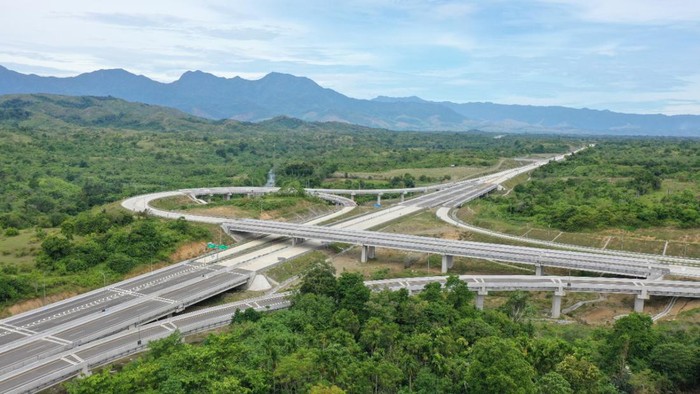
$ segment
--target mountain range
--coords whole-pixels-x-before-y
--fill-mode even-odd
[[[475,102],[471,103],[433,102],[414,97],[396,98],[381,96],[371,100],[355,99],[319,85],[310,79],[281,73],[271,73],[258,80],[247,80],[239,77],[224,78],[200,71],[188,71],[172,83],[163,83],[119,69],[101,70],[65,78],[21,74],[0,66],[0,95],[13,94],[44,93],[77,96],[111,96],[131,101],[170,107],[198,116],[214,119],[231,119],[256,122],[279,116],[292,117],[307,121],[333,121],[398,130],[449,131],[467,131],[471,129],[499,132],[575,133],[621,135],[700,136],[700,116],[696,115],[627,114],[607,111],[550,106],[507,105]]]

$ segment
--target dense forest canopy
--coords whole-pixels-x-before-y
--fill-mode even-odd
[[[494,196],[490,198],[502,216],[516,220],[532,221],[538,224],[569,231],[574,230],[616,227],[630,228],[664,226],[675,226],[683,228],[700,228],[700,139],[657,139],[608,139],[563,161],[551,163],[534,171],[530,181],[518,185],[506,196]]]
[[[319,264],[308,272],[290,310],[264,314],[249,309],[236,314],[227,332],[209,335],[202,345],[182,344],[177,334],[152,344],[150,352],[114,374],[109,367],[87,378],[68,383],[68,393],[121,392],[203,393],[468,393],[583,393],[668,392],[698,388],[700,361],[700,330],[653,326],[650,316],[634,314],[619,319],[612,328],[593,330],[583,327],[561,327],[538,325],[517,313],[528,295],[516,293],[498,310],[479,311],[472,306],[473,295],[457,277],[449,278],[446,287],[431,283],[416,297],[405,291],[370,293],[359,274],[344,272],[336,279],[330,266]]]

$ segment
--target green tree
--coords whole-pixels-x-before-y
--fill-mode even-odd
[[[556,366],[555,371],[566,379],[575,393],[589,394],[596,394],[602,392],[601,387],[604,376],[597,366],[585,358],[580,358],[572,355],[568,355]]]
[[[513,321],[517,323],[523,320],[524,318],[533,314],[533,308],[529,301],[530,295],[528,292],[520,291],[515,291],[510,294],[506,303],[498,309],[509,316]]]
[[[46,257],[52,260],[59,260],[67,256],[71,253],[73,245],[71,243],[67,238],[57,235],[50,235],[43,241],[41,245],[42,251]]]
[[[336,296],[339,308],[350,310],[358,316],[362,321],[366,315],[366,303],[369,301],[371,292],[364,284],[364,279],[361,274],[357,273],[343,272],[337,281]]]
[[[633,313],[616,321],[611,332],[608,335],[606,339],[607,344],[604,355],[607,367],[614,371],[621,371],[628,365],[635,370],[646,368],[652,350],[658,342],[659,338],[653,327],[653,321],[649,315]]]
[[[675,387],[674,383],[666,376],[654,371],[647,369],[646,369],[633,373],[630,377],[628,382],[631,390],[636,394],[672,393],[677,391],[677,386]]]
[[[299,291],[303,294],[311,293],[319,295],[323,295],[335,298],[338,284],[334,274],[335,270],[332,265],[325,261],[318,261],[304,275]]]
[[[231,320],[231,324],[240,323],[248,321],[250,322],[254,322],[258,321],[262,317],[262,313],[258,312],[253,308],[247,308],[242,312],[237,308]]]
[[[700,384],[700,346],[685,343],[673,342],[656,345],[650,355],[650,364],[653,369],[662,373],[680,389],[684,389],[697,388]]]
[[[309,394],[344,394],[347,392],[334,385],[329,386],[324,384],[318,384],[313,386],[312,386],[309,392]]]
[[[489,337],[477,341],[472,348],[469,357],[470,362],[467,373],[467,379],[470,392],[486,393],[536,393],[536,387],[534,383],[535,371],[512,341],[495,337]]]
[[[360,343],[366,348],[370,355],[372,355],[382,349],[384,354],[389,354],[399,337],[399,327],[394,323],[382,321],[376,317],[372,317],[365,323],[360,335]]]
[[[291,180],[286,182],[285,182],[278,192],[280,195],[289,196],[304,196],[306,193],[300,181],[296,180]]]
[[[445,289],[447,293],[447,300],[455,309],[460,309],[466,306],[470,306],[472,301],[474,298],[474,293],[468,289],[467,284],[454,275],[449,275],[445,285]]]
[[[310,389],[310,387],[320,379],[317,355],[312,350],[302,348],[290,354],[282,357],[274,371],[274,377],[287,391],[294,392],[304,392]]]
[[[549,372],[542,376],[538,382],[538,389],[540,394],[573,394],[574,392],[571,387],[568,381],[560,374],[556,372]]]
[[[564,358],[572,352],[572,347],[569,343],[557,338],[543,337],[534,338],[529,341],[527,355],[530,362],[537,370],[538,374],[543,375],[553,370]]]
[[[106,261],[106,265],[112,270],[117,273],[124,274],[130,271],[137,265],[137,261],[131,257],[123,253],[113,253],[108,257]]]

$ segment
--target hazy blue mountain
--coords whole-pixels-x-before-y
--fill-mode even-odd
[[[172,107],[194,115],[215,119],[232,119],[246,121],[259,121],[281,116],[293,117],[307,121],[333,121],[400,130],[444,130],[465,131],[475,128],[500,132],[551,132],[641,135],[671,135],[700,136],[700,116],[635,115],[585,109],[473,103],[430,102],[417,97],[396,98],[381,96],[371,100],[354,99],[320,86],[310,79],[286,74],[271,73],[258,80],[219,77],[200,71],[186,72],[178,80],[171,83],[162,83],[122,70],[101,70],[66,78],[43,77],[18,73],[0,66],[0,94],[27,93],[43,93],[82,96],[111,96],[131,101]]]
[[[531,127],[537,127],[565,130],[586,130],[619,134],[673,135],[700,136],[700,116],[694,115],[678,115],[670,116],[659,114],[633,114],[619,113],[605,110],[578,109],[556,106],[542,106],[508,105],[489,103],[472,103],[458,104],[444,101],[442,104],[471,119],[484,122],[497,123],[517,122],[526,124]]]

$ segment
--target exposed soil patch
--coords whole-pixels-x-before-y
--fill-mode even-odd
[[[234,218],[243,218],[241,217],[249,218],[253,216],[250,214],[234,206],[214,206],[210,207],[206,206],[201,206],[201,208],[196,208],[188,209],[186,213],[205,216],[219,217]]]
[[[201,242],[191,242],[180,247],[169,257],[170,261],[176,262],[185,260],[193,258],[203,254],[207,251],[205,243]]]

